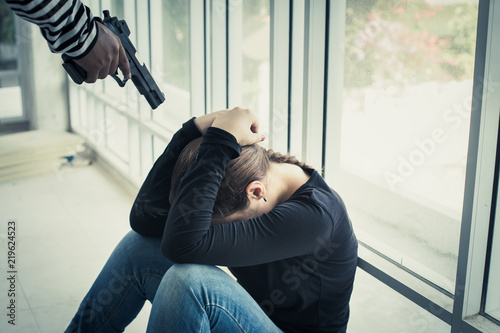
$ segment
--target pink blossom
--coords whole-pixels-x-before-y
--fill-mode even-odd
[[[406,8],[402,7],[399,7],[394,9],[394,14],[402,14],[406,13]]]

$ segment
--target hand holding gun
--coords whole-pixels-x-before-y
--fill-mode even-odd
[[[119,37],[125,51],[130,67],[132,81],[140,93],[146,98],[152,109],[156,109],[165,99],[164,95],[155,82],[145,64],[139,60],[134,46],[129,39],[130,31],[124,19],[120,21],[115,17],[111,17],[108,10],[104,10],[104,19],[97,18],[102,24]],[[87,74],[84,69],[80,66],[71,58],[63,54],[62,57],[64,61],[63,66],[75,83],[80,84],[85,81]],[[120,79],[116,73],[112,76],[121,88],[126,84],[127,79]]]

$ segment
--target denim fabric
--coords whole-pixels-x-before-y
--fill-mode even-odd
[[[247,332],[265,333],[282,332],[269,318],[247,292],[229,275],[217,267],[205,265],[187,264],[175,264],[166,273],[157,292],[153,305],[147,331],[148,333],[165,332],[181,333],[190,332]]]
[[[151,238],[142,236],[131,230],[121,241],[115,249],[82,302],[75,316],[65,332],[69,333],[78,332],[123,332],[125,328],[137,315],[143,306],[146,299],[152,302],[162,278],[172,263],[163,256],[160,251],[161,238]]]
[[[153,303],[147,332],[152,332],[281,332],[272,322],[245,290],[230,276],[217,267],[191,264],[174,264],[163,256],[160,251],[161,238],[144,237],[131,230],[118,244],[82,302],[75,316],[66,330],[65,333],[84,332],[92,333],[123,332],[128,324],[135,318],[147,300]]]

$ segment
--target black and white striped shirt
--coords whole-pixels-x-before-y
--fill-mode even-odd
[[[20,17],[38,25],[52,52],[57,53],[64,53],[69,56],[75,58],[81,58],[91,49],[97,39],[97,28],[96,23],[90,10],[87,6],[83,5],[80,0],[5,0],[14,13]]]

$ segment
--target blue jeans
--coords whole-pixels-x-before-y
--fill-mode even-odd
[[[153,303],[147,330],[148,333],[166,332],[282,332],[268,317],[248,293],[233,278],[217,267],[193,264],[174,264],[163,256],[160,251],[160,239],[144,237],[131,230],[122,240],[115,249],[82,302],[75,316],[65,332],[69,333],[78,332],[123,332],[128,324],[135,318],[147,300]]]

